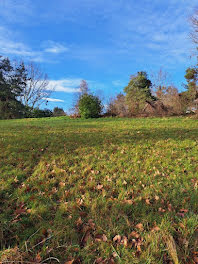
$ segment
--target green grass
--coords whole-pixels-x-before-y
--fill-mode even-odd
[[[112,119],[114,118],[86,120],[74,120],[65,117],[61,118],[32,119],[0,121],[0,261],[7,263],[23,263],[27,261],[35,263],[94,263],[140,263],[144,264],[165,263],[196,263],[198,240],[198,121],[188,118]]]

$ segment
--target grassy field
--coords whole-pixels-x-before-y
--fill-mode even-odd
[[[73,120],[64,117],[56,118],[0,121],[0,263],[62,263],[67,264],[90,263],[143,263],[198,263],[198,135],[198,121],[188,118],[114,119]]]

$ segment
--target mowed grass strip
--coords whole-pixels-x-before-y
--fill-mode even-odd
[[[35,263],[137,263],[197,263],[198,231],[198,121],[188,118],[115,119],[110,118],[87,120],[72,120],[66,117],[58,118],[32,119],[0,121],[0,260],[4,263],[23,263],[27,261]]]

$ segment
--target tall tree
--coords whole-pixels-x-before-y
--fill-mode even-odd
[[[128,85],[124,88],[124,92],[126,93],[126,101],[131,115],[136,115],[140,113],[144,107],[145,103],[148,99],[148,101],[155,99],[154,98],[151,93],[151,89],[152,85],[151,81],[149,80],[146,72],[142,71],[140,72],[139,72],[135,75],[131,76],[131,79]]]
[[[24,108],[22,104],[20,103],[18,99],[23,93],[26,86],[26,74],[25,69],[23,64],[20,64],[17,66],[12,65],[9,59],[0,57],[0,117],[3,118],[13,118],[22,116]]]
[[[198,44],[198,10],[196,10],[194,14],[191,18],[191,22],[192,28],[191,37],[194,43]]]
[[[152,80],[152,90],[153,94],[157,97],[158,100],[162,100],[162,98],[164,94],[165,93],[168,86],[170,86],[170,77],[168,73],[161,68],[160,68],[158,72],[155,72],[151,74]]]
[[[38,107],[45,101],[46,103],[46,99],[43,98],[49,98],[53,89],[52,90],[48,89],[49,87],[48,88],[49,83],[47,74],[43,73],[38,65],[34,63],[31,62],[27,64],[21,63],[23,64],[26,71],[27,76],[27,80],[25,88],[23,94],[21,94],[20,99],[22,103],[26,106],[33,108],[36,107],[34,106]]]
[[[191,67],[193,68],[188,68],[186,71],[185,78],[187,82],[186,89],[187,87],[187,92],[188,100],[189,98],[190,102],[193,102],[197,97],[198,99],[198,68],[196,67]]]
[[[81,114],[79,112],[79,102],[81,98],[83,95],[87,95],[89,93],[89,89],[88,84],[86,80],[81,80],[81,82],[79,86],[79,91],[75,97],[74,102],[74,111],[76,115],[77,115]]]
[[[80,84],[79,91],[80,89],[80,93],[81,95],[84,94],[88,94],[88,89],[89,91],[88,86],[88,84],[86,80],[82,80]]]

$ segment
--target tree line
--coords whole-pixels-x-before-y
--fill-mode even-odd
[[[49,82],[47,75],[43,73],[40,69],[38,65],[31,63],[25,64],[23,61],[19,62],[13,61],[12,63],[9,58],[0,57],[0,119],[25,118],[35,117],[33,118],[56,116],[65,115],[63,109],[55,107],[53,111],[46,108],[44,109],[40,109],[41,104],[47,103],[46,99],[49,98],[52,91],[48,87]]]
[[[177,88],[168,82],[167,73],[160,69],[158,73],[153,76],[152,82],[145,71],[141,71],[131,76],[128,85],[123,89],[123,93],[119,93],[118,95],[111,99],[105,110],[99,97],[94,95],[90,92],[86,81],[82,80],[79,88],[79,92],[75,104],[73,117],[94,118],[102,116],[117,116],[122,117],[145,116],[161,116],[180,115],[190,113],[198,113],[198,65],[187,68],[185,76],[186,82],[185,87],[185,91],[179,92]],[[52,111],[46,108],[42,109],[38,108],[50,97],[52,90],[48,85],[49,83],[47,75],[43,73],[37,65],[33,63],[26,64],[22,61],[18,63],[16,62],[11,62],[9,58],[0,57],[0,119],[39,117],[61,116],[66,114],[62,108],[57,107]],[[191,36],[194,43],[198,45],[198,12],[191,18],[193,30]]]

